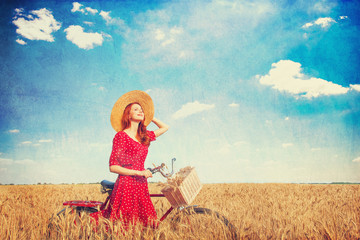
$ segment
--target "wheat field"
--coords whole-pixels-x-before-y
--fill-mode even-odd
[[[214,210],[222,214],[236,227],[236,239],[360,239],[360,185],[263,184],[205,184],[201,191],[192,204],[194,204]],[[92,200],[105,201],[106,195],[100,193],[100,184],[86,184],[82,185],[0,185],[0,239],[137,239],[230,239],[231,236],[224,225],[213,217],[198,219],[200,223],[188,224],[184,222],[170,222],[171,216],[161,223],[157,229],[143,228],[137,225],[125,232],[122,228],[121,223],[104,220],[96,229],[87,215],[81,215],[77,225],[73,223],[76,216],[68,211],[65,217],[52,217],[63,208],[62,203],[68,200]],[[159,217],[171,206],[164,198],[152,198]],[[150,193],[160,193],[160,187],[156,184],[149,184]]]

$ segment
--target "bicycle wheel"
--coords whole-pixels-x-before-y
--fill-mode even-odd
[[[191,234],[196,239],[237,239],[237,232],[235,227],[230,223],[228,219],[217,212],[210,209],[204,208],[192,207],[188,207],[178,212],[171,220],[173,229],[181,234],[181,232],[187,234]]]
[[[65,231],[64,230],[65,226],[80,226],[82,223],[84,219],[88,219],[89,215],[98,211],[96,208],[90,207],[74,206],[76,207],[67,207],[58,212],[57,214],[49,219],[48,230],[48,236],[50,236],[57,232]]]
[[[68,207],[63,209],[57,213],[58,218],[59,217],[62,217],[66,215],[67,213],[67,212],[72,214],[76,213],[77,214],[89,214],[94,213],[98,211],[97,209],[92,207],[87,207],[77,206],[75,207]]]
[[[97,209],[92,207],[87,207],[77,206],[75,207],[70,207],[62,209],[57,215],[60,218],[68,218],[73,219],[75,224],[81,224],[81,220],[88,217],[91,213],[94,213],[98,211]]]

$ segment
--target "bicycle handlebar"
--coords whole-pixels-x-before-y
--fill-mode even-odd
[[[176,158],[173,158],[172,161],[172,171],[169,173],[164,173],[163,170],[164,166],[165,168],[165,164],[163,163],[160,165],[154,168],[146,168],[153,174],[154,174],[158,172],[160,172],[162,176],[166,178],[170,178],[174,173],[174,161],[176,161]]]

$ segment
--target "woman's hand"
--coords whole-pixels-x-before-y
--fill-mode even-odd
[[[139,176],[144,176],[146,178],[152,177],[152,173],[148,170],[142,170],[144,171],[139,171]]]

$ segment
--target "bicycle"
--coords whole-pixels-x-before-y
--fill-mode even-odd
[[[210,222],[210,218],[213,218],[221,223],[226,227],[228,232],[232,239],[237,239],[237,233],[236,229],[230,222],[226,217],[217,212],[207,208],[199,207],[196,205],[190,205],[186,206],[175,207],[171,206],[159,219],[159,223],[163,222],[170,214],[174,209],[176,213],[171,217],[170,221],[176,224],[175,226],[181,222],[182,224],[189,225],[193,224],[194,221],[199,221],[202,225],[206,222]],[[85,214],[89,214],[106,209],[108,205],[110,197],[114,187],[115,182],[104,180],[100,182],[101,186],[101,192],[108,195],[104,202],[98,201],[85,201],[79,200],[71,201],[67,201],[62,204],[66,207],[56,214],[58,217],[63,216],[67,213],[74,213],[78,216]],[[160,165],[153,168],[148,168],[153,174],[160,173],[163,177],[168,179],[173,176],[174,172],[174,163],[176,159],[172,158],[171,165],[172,169],[170,173],[164,173],[165,164],[163,163]],[[163,198],[166,196],[163,194],[150,194],[150,198]],[[198,216],[202,217],[199,219],[195,220]],[[212,223],[210,223],[210,227],[212,227]]]

